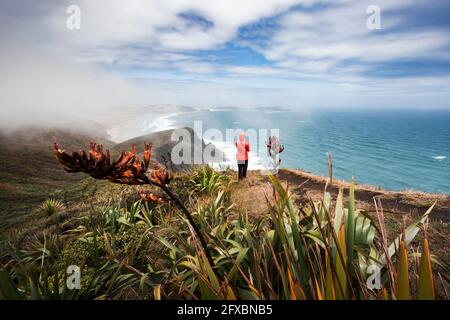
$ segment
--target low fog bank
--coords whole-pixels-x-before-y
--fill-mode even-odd
[[[5,139],[11,142],[30,142],[41,137],[55,137],[62,136],[83,137],[87,138],[86,143],[92,142],[88,139],[101,139],[106,141],[110,141],[110,137],[106,128],[98,123],[87,120],[73,121],[66,120],[68,121],[61,121],[55,124],[18,124],[15,126],[10,126],[0,129],[0,139]],[[51,144],[59,140],[56,138],[47,141]]]
[[[140,92],[131,85],[128,81],[94,67],[72,61],[65,61],[63,57],[41,52],[34,46],[25,45],[21,42],[9,39],[2,47],[0,54],[0,128],[4,132],[31,126],[36,127],[43,127],[76,128],[83,125],[84,120],[89,120],[89,125],[94,121],[104,122],[108,117],[109,110],[141,105]]]

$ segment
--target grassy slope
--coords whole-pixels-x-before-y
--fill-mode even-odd
[[[15,226],[21,225],[30,220],[31,214],[43,200],[56,190],[66,188],[87,177],[81,174],[66,174],[53,157],[53,142],[56,141],[67,150],[75,150],[88,147],[88,143],[94,139],[107,146],[112,144],[104,139],[67,131],[38,129],[30,129],[0,135],[0,217],[2,222],[0,226],[0,232]]]
[[[355,186],[356,207],[364,210],[375,218],[375,209],[373,197],[381,199],[385,216],[386,222],[391,241],[400,233],[403,220],[408,224],[427,210],[433,202],[438,201],[430,217],[429,240],[433,253],[450,266],[450,196],[421,193],[401,192],[390,192],[379,190],[365,186]],[[248,211],[250,217],[256,217],[267,211],[266,197],[270,200],[272,196],[272,189],[267,179],[258,172],[250,172],[247,180],[235,185],[232,192],[232,198],[237,207]],[[284,185],[288,185],[294,202],[300,206],[308,203],[308,198],[319,202],[323,195],[326,179],[298,170],[280,170],[278,177]],[[336,199],[340,183],[336,183],[327,191],[331,191],[333,199]],[[418,245],[423,237],[420,233],[414,242]],[[348,183],[342,183],[345,190],[348,190]]]
[[[356,185],[355,190],[355,195],[358,202],[358,207],[369,211],[374,210],[373,199],[380,199],[385,209],[399,215],[411,214],[415,216],[422,214],[435,202],[436,202],[432,217],[433,220],[441,220],[446,222],[450,222],[450,196],[443,194],[433,194],[421,192],[407,191],[402,192],[386,191],[372,186],[360,185]],[[281,170],[280,177],[296,186],[302,185],[305,192],[297,191],[303,194],[303,198],[307,196],[317,199],[322,195],[327,179],[323,177],[314,175],[300,170]],[[349,188],[350,184],[346,182],[334,181],[333,186],[328,190],[337,197],[340,185],[345,189]]]
[[[100,138],[93,139],[87,135],[64,131],[38,129],[1,137],[0,146],[0,217],[2,221],[0,228],[1,238],[4,238],[6,230],[19,232],[22,237],[40,232],[52,226],[53,222],[38,212],[37,208],[42,201],[50,196],[61,200],[69,207],[61,222],[68,221],[71,217],[89,214],[91,202],[109,201],[112,196],[122,192],[131,197],[136,196],[134,189],[110,184],[104,181],[96,181],[83,175],[65,173],[53,157],[52,148],[53,141],[57,141],[67,150],[77,150],[81,147],[86,148],[89,141],[95,140],[112,147],[110,142]],[[373,196],[381,197],[384,208],[388,213],[387,219],[392,232],[398,233],[402,219],[410,220],[419,214],[423,213],[434,200],[438,200],[438,204],[432,218],[431,242],[436,254],[449,263],[450,255],[448,251],[450,230],[449,225],[450,205],[449,196],[386,192],[358,186],[356,193],[359,207],[369,211],[374,209]],[[247,209],[250,215],[257,216],[266,211],[266,196],[270,198],[272,192],[266,178],[252,171],[248,180],[233,186],[233,201],[238,209]],[[294,199],[297,203],[301,203],[308,197],[316,199],[322,195],[325,179],[299,171],[281,170],[279,177],[284,183],[288,183]],[[143,147],[143,142],[153,142],[155,147],[166,142],[168,134],[140,137],[116,146],[116,151],[121,151],[129,148],[130,144],[134,143],[139,147]],[[187,179],[187,176],[181,175],[181,179]]]
[[[137,147],[138,152],[143,152],[145,143],[153,143],[152,152],[152,158],[153,158],[160,163],[164,163],[164,157],[168,159],[168,154],[174,149],[172,148],[180,143],[184,145],[184,150],[190,150],[190,158],[192,163],[194,159],[202,159],[203,151],[206,145],[194,132],[191,128],[184,128],[189,132],[191,139],[189,142],[183,141],[172,141],[172,135],[175,130],[167,130],[149,134],[128,140],[116,145],[113,150],[117,153],[130,149],[133,145]],[[173,165],[172,168],[177,171],[182,170],[190,169],[191,165],[182,164],[180,165]],[[196,144],[203,147],[199,148],[192,147]],[[214,152],[222,152],[216,148]],[[221,157],[220,153],[217,153],[217,157]]]
[[[83,174],[67,174],[53,157],[53,142],[57,142],[68,152],[76,151],[82,148],[87,149],[91,140],[102,144],[107,148],[111,149],[113,156],[117,156],[120,152],[130,150],[132,145],[136,145],[139,152],[143,151],[144,142],[154,144],[153,156],[157,161],[162,162],[162,155],[166,154],[170,148],[171,130],[155,133],[127,141],[117,145],[110,141],[106,140],[101,132],[94,134],[79,133],[67,130],[55,130],[30,128],[5,134],[0,132],[0,218],[2,222],[0,226],[0,241],[6,238],[6,234],[14,233],[19,238],[44,230],[54,223],[38,212],[38,207],[45,199],[52,197],[62,201],[68,206],[67,214],[62,217],[63,222],[71,217],[88,213],[91,202],[107,201],[111,194],[117,194],[124,190],[130,194],[135,195],[134,189],[123,186],[115,186],[105,181],[100,181],[92,179]]]

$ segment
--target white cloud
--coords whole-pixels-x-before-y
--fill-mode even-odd
[[[273,75],[284,69],[287,75],[291,72],[298,72],[300,76],[324,75],[364,71],[364,63],[392,61],[396,59],[430,57],[430,53],[444,58],[447,53],[441,49],[450,44],[450,39],[447,30],[435,30],[391,32],[401,29],[403,23],[407,22],[398,11],[414,7],[417,2],[413,0],[378,0],[374,3],[381,8],[383,31],[368,30],[366,26],[367,7],[374,2],[367,0],[272,0],[268,1],[246,0],[238,2],[223,0],[208,1],[200,0],[121,0],[112,2],[107,0],[78,0],[82,15],[82,29],[73,33],[65,29],[64,5],[54,6],[48,19],[50,28],[57,40],[56,45],[72,45],[73,50],[78,53],[77,59],[123,67],[130,66],[149,68],[169,68],[188,73],[212,73],[226,69],[212,61],[189,55],[199,50],[218,49],[237,37],[238,28],[278,14],[283,14],[279,23],[279,27],[264,46],[253,43],[242,43],[261,53],[280,70],[274,72],[273,68],[232,66],[225,71],[241,74],[247,69],[250,74]],[[202,19],[199,23],[182,17],[181,13],[198,15]],[[298,3],[310,10],[287,11]],[[345,70],[339,64],[350,61]],[[314,6],[321,4],[320,10]]]
[[[237,3],[233,1],[225,0],[206,1],[202,0],[120,0],[116,1],[100,0],[95,1],[81,0],[77,2],[81,10],[82,22],[80,31],[69,34],[65,28],[65,8],[68,3],[55,6],[48,20],[52,30],[61,38],[72,41],[78,45],[90,47],[107,46],[112,47],[134,43],[166,49],[177,50],[187,50],[210,49],[224,44],[234,38],[239,27],[287,10],[293,5],[308,2],[300,0],[244,0]],[[181,17],[181,13],[188,14],[195,14],[212,23],[208,27]]]
[[[1,109],[0,124],[2,130],[22,125],[58,125],[62,123],[66,124],[70,121],[87,119],[94,120],[105,119],[108,115],[110,108],[126,107],[144,105],[142,93],[131,85],[129,81],[119,76],[110,74],[99,68],[73,63],[68,64],[64,59],[41,50],[37,45],[30,46],[30,41],[13,37],[8,39],[0,38],[4,46],[0,52],[0,103]]]
[[[301,71],[317,69],[317,72],[329,71],[333,66],[350,59],[357,63],[391,61],[397,59],[405,59],[422,58],[442,54],[444,49],[450,44],[450,37],[447,30],[425,30],[420,32],[404,28],[403,32],[394,32],[402,27],[402,23],[409,23],[397,15],[389,15],[391,10],[412,5],[415,1],[377,1],[382,13],[382,30],[369,30],[366,26],[367,15],[365,9],[370,2],[353,0],[342,1],[341,6],[331,6],[324,9],[311,12],[293,12],[286,15],[281,22],[281,27],[265,47],[256,48],[270,60],[279,62],[280,65],[297,69]]]
[[[10,3],[17,20],[12,23],[1,16],[0,40],[2,44],[0,85],[2,105],[18,111],[2,115],[3,119],[34,114],[46,114],[67,109],[70,114],[104,110],[112,106],[142,104],[145,97],[146,104],[171,103],[206,106],[219,105],[283,105],[292,107],[309,106],[352,106],[376,105],[393,106],[401,100],[404,106],[410,101],[425,106],[436,101],[443,105],[449,101],[448,76],[411,76],[395,79],[366,76],[370,66],[405,58],[448,59],[448,51],[443,49],[450,44],[448,30],[433,28],[416,31],[404,28],[405,18],[402,14],[418,3],[412,0],[335,0],[243,0],[239,1],[227,0],[126,0],[81,0],[36,2],[29,0],[27,6]],[[262,65],[228,64],[217,63],[214,56],[199,56],[199,50],[220,49],[230,42],[253,49],[268,59],[271,63]],[[276,25],[262,42],[247,40],[237,42],[239,28],[279,14]],[[382,12],[382,31],[371,31],[366,28],[366,9],[369,4],[380,5]],[[77,3],[81,9],[81,31],[71,31],[66,28],[66,6]],[[181,17],[181,13],[201,17],[199,21]],[[289,10],[299,3],[307,10]],[[5,38],[5,34],[13,32],[14,36]],[[15,37],[22,32],[26,37]],[[16,50],[2,50],[9,47]]]

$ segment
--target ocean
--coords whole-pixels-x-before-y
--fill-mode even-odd
[[[276,112],[255,110],[213,110],[177,114],[167,117],[159,121],[163,129],[185,126],[194,127],[194,121],[202,121],[203,132],[211,128],[219,129],[225,135],[225,129],[279,129],[280,142],[286,147],[281,156],[281,168],[302,169],[315,174],[328,175],[327,152],[332,152],[334,178],[350,181],[353,175],[357,183],[372,185],[395,191],[412,190],[450,194],[450,112],[446,111],[320,111],[308,113],[285,111]],[[154,131],[157,126],[144,116],[135,120],[134,124],[128,125],[127,134],[136,136]],[[232,143],[217,144],[228,156],[230,165],[234,164],[234,147]],[[250,156],[250,169],[258,169],[261,163],[254,149]],[[140,132],[129,132],[132,127]]]

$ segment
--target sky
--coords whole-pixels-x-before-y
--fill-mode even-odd
[[[294,109],[351,108],[450,109],[450,2],[446,0],[280,0],[125,0],[110,1],[106,0],[20,0],[12,1],[0,0],[0,100],[3,123],[40,118],[44,122],[50,115],[73,116],[89,113],[104,113],[111,109],[144,105],[175,104],[203,107],[237,106],[242,107],[276,106]],[[380,9],[380,29],[367,28],[367,21],[373,14],[367,11],[372,4]],[[68,28],[67,24],[75,15],[68,9],[72,4],[79,8],[79,29]]]

